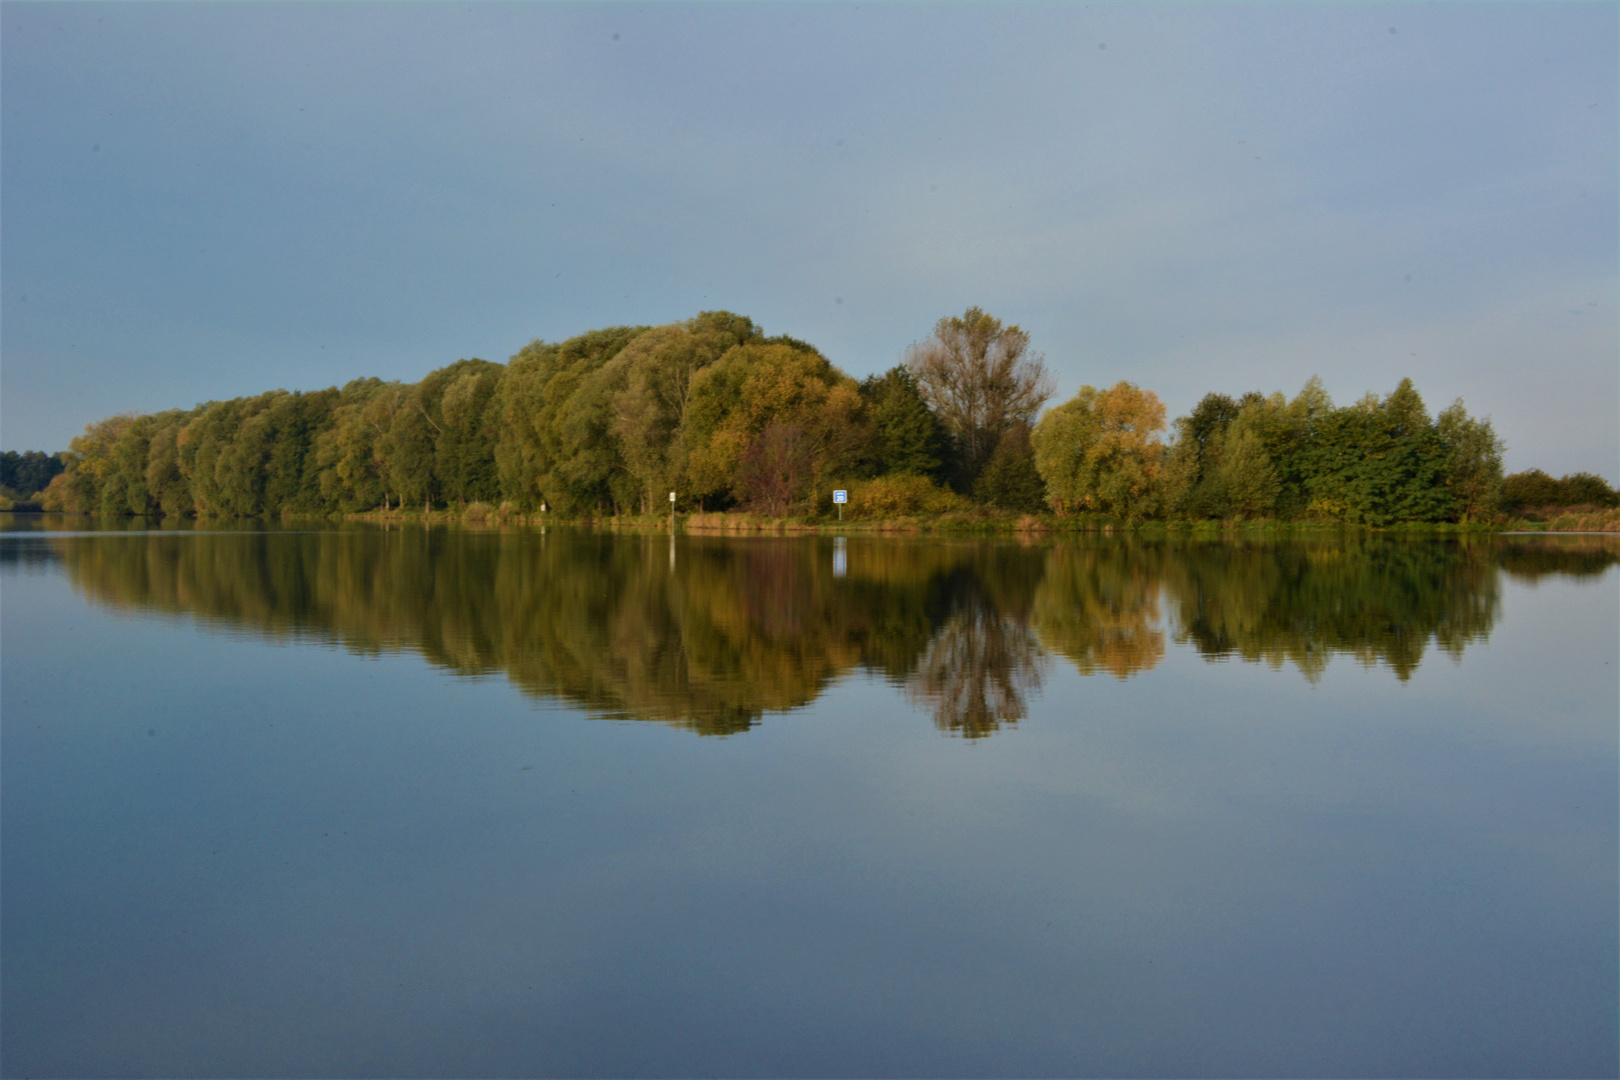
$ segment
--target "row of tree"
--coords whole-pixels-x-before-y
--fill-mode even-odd
[[[1387,396],[1336,408],[1315,378],[1296,397],[1210,394],[1167,435],[1165,408],[1154,394],[1124,381],[1104,391],[1088,387],[1035,421],[1052,392],[1051,380],[1025,332],[973,307],[910,349],[904,364],[858,383],[801,340],[767,336],[747,317],[713,311],[674,325],[597,330],[559,343],[532,342],[505,364],[460,360],[411,385],[368,378],[316,393],[277,392],[155,414],[115,416],[92,425],[72,445],[65,473],[50,483],[46,508],[114,514],[244,516],[506,503],[520,513],[550,508],[569,516],[646,513],[661,509],[672,490],[686,509],[748,508],[774,516],[825,513],[833,486],[856,488],[853,510],[899,514],[982,505],[1017,512],[1095,513],[1120,518],[1309,517],[1362,523],[1473,520],[1497,510],[1502,486],[1501,446],[1488,421],[1471,418],[1459,402],[1432,419],[1409,380]]]
[[[1037,467],[1046,483],[1048,501],[1058,512],[1095,510],[1130,519],[1150,517],[1330,519],[1379,526],[1397,522],[1475,521],[1498,510],[1502,483],[1501,444],[1488,421],[1469,416],[1460,400],[1432,419],[1409,378],[1386,397],[1370,395],[1350,406],[1335,408],[1318,379],[1312,378],[1295,398],[1250,393],[1236,399],[1220,394],[1207,394],[1189,416],[1176,420],[1174,442],[1163,443],[1164,408],[1155,395],[1124,382],[1102,392],[1086,386],[1074,399],[1050,411],[1033,431]]]
[[[1506,477],[1502,485],[1501,502],[1503,509],[1513,514],[1546,508],[1590,507],[1597,508],[1612,508],[1620,506],[1620,495],[1602,477],[1586,472],[1571,473],[1556,479],[1539,469],[1533,469]]]

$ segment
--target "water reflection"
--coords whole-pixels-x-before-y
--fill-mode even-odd
[[[1046,657],[1030,624],[1045,569],[1045,553],[1014,545],[984,545],[962,552],[963,559],[942,578],[940,593],[946,603],[945,617],[936,620],[922,650],[903,681],[908,698],[930,711],[938,728],[970,738],[986,736],[1026,716],[1028,699],[1040,690]]]
[[[1620,560],[1620,543],[1608,537],[1405,539],[1369,535],[1304,541],[1216,542],[1080,539],[1042,545],[1005,542],[627,537],[557,529],[542,532],[411,528],[11,536],[0,547],[0,560],[14,564],[60,563],[81,593],[108,608],[189,616],[228,630],[331,642],[361,653],[409,649],[460,675],[503,674],[532,695],[573,703],[597,715],[658,721],[712,736],[746,731],[767,712],[801,708],[842,675],[863,670],[895,683],[946,732],[978,738],[1024,717],[1054,656],[1081,672],[1125,679],[1155,668],[1172,640],[1208,657],[1287,664],[1314,681],[1336,655],[1411,677],[1431,645],[1455,657],[1488,635],[1500,612],[1500,573],[1530,582],[1544,575],[1598,576]]]
[[[1045,648],[1073,663],[1082,674],[1109,673],[1121,679],[1153,668],[1165,654],[1165,633],[1161,627],[1160,598],[1168,548],[1164,545],[1121,540],[1113,543],[1054,548],[1049,556],[1045,574],[1034,603],[1034,620]],[[1184,555],[1189,549],[1173,549]]]
[[[1206,544],[1187,549],[1165,566],[1166,592],[1174,609],[1177,642],[1191,643],[1202,655],[1292,664],[1314,681],[1334,655],[1352,655],[1366,665],[1384,664],[1403,680],[1411,677],[1430,642],[1457,658],[1468,643],[1484,640],[1499,614],[1498,560],[1511,548],[1484,542],[1404,542],[1360,536],[1329,542],[1289,545]],[[1605,555],[1612,562],[1615,556],[1612,546]]]

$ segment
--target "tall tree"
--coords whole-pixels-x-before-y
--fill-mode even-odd
[[[73,512],[90,513],[101,511],[107,503],[107,512],[122,512],[122,492],[117,493],[118,446],[125,433],[137,423],[134,414],[122,414],[88,425],[84,433],[70,441],[69,467],[63,475],[61,503],[62,508]]]
[[[1019,422],[1031,422],[1053,391],[1053,383],[1040,354],[1031,352],[1029,335],[1016,325],[1006,326],[977,307],[969,307],[961,317],[947,317],[938,322],[931,337],[908,348],[906,362],[922,394],[961,448],[961,471],[957,482],[968,489],[1006,431]]]
[[[1504,448],[1502,441],[1496,436],[1489,420],[1478,420],[1469,416],[1460,397],[1437,418],[1438,433],[1445,450],[1445,482],[1456,502],[1456,510],[1463,521],[1469,521],[1494,512],[1500,502],[1503,479],[1502,455]]]
[[[458,503],[499,498],[499,484],[495,456],[497,412],[493,417],[490,408],[505,370],[504,366],[476,359],[453,365],[454,377],[447,376],[439,403],[439,427],[435,440],[435,470],[446,497]]]
[[[623,388],[613,397],[613,431],[624,461],[641,486],[644,513],[662,498],[662,492],[683,485],[690,448],[687,420],[698,375],[736,346],[765,341],[751,320],[725,312],[706,312],[687,322],[656,328],[637,338],[614,361],[625,366]],[[803,351],[813,351],[809,346],[789,340],[778,342]]]
[[[373,378],[354,380],[341,389],[339,406],[334,410],[330,426],[322,432],[317,442],[320,493],[327,507],[353,513],[396,501],[388,454],[390,429],[406,395],[401,383],[386,383]]]
[[[1246,517],[1268,516],[1275,508],[1281,486],[1274,466],[1253,422],[1243,423],[1247,416],[1241,416],[1226,431],[1221,458],[1212,479],[1222,494],[1230,513]]]
[[[546,504],[569,512],[590,513],[612,508],[613,495],[605,479],[613,463],[610,454],[611,399],[603,399],[594,383],[587,394],[579,397],[582,387],[632,341],[647,331],[647,327],[616,327],[585,333],[557,344],[533,342],[512,358],[496,401],[500,429],[495,454],[503,496],[525,507]],[[582,423],[593,437],[585,446],[577,440]]]

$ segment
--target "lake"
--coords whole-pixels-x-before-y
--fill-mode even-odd
[[[1408,538],[1357,533],[1279,540],[747,538],[374,526],[107,528],[15,517],[0,538],[0,910],[5,1076],[850,1076],[1614,1076],[1620,1068],[1619,542],[1601,537]]]

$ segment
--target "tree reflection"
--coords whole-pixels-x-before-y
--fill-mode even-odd
[[[1314,682],[1335,654],[1351,655],[1366,665],[1385,664],[1403,681],[1412,676],[1430,639],[1456,658],[1470,641],[1483,640],[1498,617],[1499,591],[1491,543],[1431,539],[1403,540],[1370,534],[1283,543],[1213,542],[1186,544],[1166,564],[1166,585],[1176,626],[1175,637],[1209,658],[1234,656],[1279,666],[1288,661]]]
[[[1503,546],[1499,555],[1501,567],[1513,578],[1532,585],[1547,576],[1565,576],[1577,578],[1596,578],[1620,561],[1620,535],[1567,535],[1547,534],[1533,537],[1515,537],[1512,543]]]
[[[1041,642],[1047,649],[1071,661],[1083,675],[1106,672],[1122,680],[1153,668],[1165,654],[1165,635],[1160,626],[1159,598],[1164,574],[1165,545],[1114,541],[1054,547],[1048,558],[1046,574],[1034,602],[1034,621]]]
[[[1029,697],[1039,693],[1047,660],[1028,624],[1032,596],[1038,588],[1045,565],[1040,552],[1006,545],[985,545],[959,566],[949,582],[950,610],[921,651],[904,685],[908,698],[930,712],[938,729],[970,738],[984,737],[1027,716]]]
[[[745,732],[765,714],[803,708],[840,676],[860,669],[885,676],[948,733],[981,738],[1027,716],[1055,654],[1080,672],[1126,679],[1155,669],[1172,639],[1204,656],[1293,665],[1314,681],[1334,656],[1349,656],[1409,679],[1431,644],[1457,658],[1500,618],[1500,574],[1520,580],[1601,574],[1620,561],[1620,541],[1604,538],[1410,540],[1367,534],[1300,541],[1151,541],[1097,537],[1044,545],[850,538],[846,573],[835,577],[830,539],[761,539],[615,536],[588,532],[405,528],[253,533],[194,531],[14,539],[0,553],[12,566],[33,565],[48,551],[84,595],[109,607],[165,613],[270,636],[331,642],[364,654],[408,649],[459,675],[503,674],[532,696],[574,704],[598,716],[653,720],[710,736]]]

